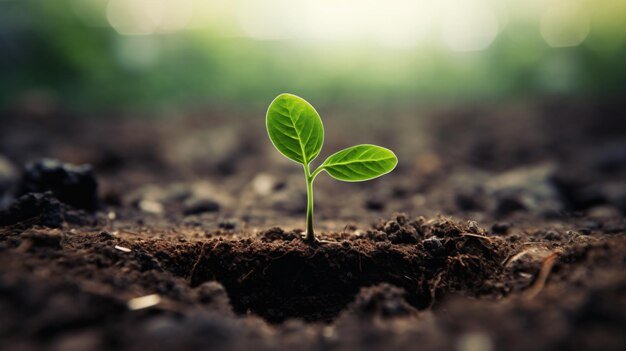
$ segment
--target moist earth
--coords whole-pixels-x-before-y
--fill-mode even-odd
[[[308,244],[302,240],[306,196],[301,168],[278,155],[265,135],[262,117],[239,116],[237,111],[187,111],[176,120],[87,118],[58,108],[42,111],[14,108],[1,113],[0,148],[0,350],[42,350],[320,349],[423,350],[621,350],[626,344],[626,220],[626,125],[623,121],[626,108],[621,102],[556,100],[483,106],[459,106],[393,113],[382,122],[374,110],[352,118],[349,111],[336,107],[326,117],[326,152],[368,140],[395,150],[401,162],[394,172],[369,183],[340,183],[321,175],[315,183],[318,244]]]

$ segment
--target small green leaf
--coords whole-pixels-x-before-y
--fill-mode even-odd
[[[269,106],[266,117],[266,125],[269,136],[273,144],[283,155],[292,160],[302,164],[307,165],[314,159],[315,159],[321,150],[324,138],[324,131],[321,119],[319,115],[316,111],[308,102],[301,98],[290,94],[280,94]]]
[[[395,168],[398,162],[397,158],[393,152],[385,148],[373,145],[366,144],[362,144],[342,150],[328,157],[320,167],[327,171],[333,178],[344,181],[352,182],[369,180],[380,176],[390,172]]]

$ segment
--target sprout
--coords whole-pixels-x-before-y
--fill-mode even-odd
[[[320,153],[324,139],[324,128],[320,117],[316,110],[308,102],[301,98],[290,94],[282,94],[273,100],[268,109],[266,117],[266,125],[269,136],[275,148],[286,157],[298,163],[303,165],[306,180],[307,196],[306,241],[315,242],[313,223],[313,181],[318,174],[325,170],[332,178],[348,182],[355,182],[369,180],[390,172],[396,167],[398,160],[392,151],[379,146],[366,144],[356,145],[340,151],[327,158],[318,168],[311,172],[310,164]]]

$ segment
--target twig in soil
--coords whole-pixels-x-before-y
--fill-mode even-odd
[[[21,232],[20,228],[25,227],[31,227],[35,225],[41,218],[41,215],[37,215],[39,216],[34,217],[21,221],[11,224],[0,230],[0,236],[6,235],[10,235],[12,233],[16,230],[20,230]]]
[[[253,273],[255,269],[254,268],[252,269],[247,273],[237,279],[238,282],[240,283],[244,281]]]
[[[491,243],[493,240],[494,239],[486,236],[476,234],[468,233],[462,233],[461,236],[467,236],[474,237],[478,238],[483,239]]]
[[[117,245],[116,244],[114,248],[120,251],[127,253],[131,252],[131,249],[121,246]]]
[[[535,254],[541,258],[548,257],[549,253],[548,249],[543,248],[539,247],[531,247],[521,251],[516,254],[509,256],[502,261],[501,265],[507,267],[511,265],[514,262],[529,254]]]
[[[193,265],[189,275],[189,280],[192,281],[197,267],[198,265],[205,253],[205,249],[206,243],[203,242],[202,245],[200,252],[197,259]]]
[[[301,239],[303,242],[312,246],[315,246],[321,244],[340,244],[339,242],[335,241],[326,240],[324,239],[314,238],[314,240],[307,239],[307,238],[304,234],[301,238]]]
[[[148,295],[131,299],[127,302],[127,306],[129,310],[138,310],[147,308],[155,306],[161,302],[161,297],[157,294]]]
[[[463,260],[464,258],[468,260],[475,259],[477,259],[477,257],[472,255],[466,254],[459,254],[455,256],[448,257],[448,263],[450,264],[455,261],[459,262],[459,264],[463,267],[467,267],[467,266]]]
[[[534,248],[528,248],[530,249],[523,250],[514,255],[506,257],[502,262],[501,265],[506,267],[510,265],[512,263],[518,260],[522,257],[526,255],[528,253],[534,250]]]
[[[341,233],[342,234],[347,234],[347,233],[346,231],[349,225],[350,224],[346,224],[344,228]]]
[[[428,308],[432,308],[435,302],[436,293],[436,289],[437,289],[442,279],[443,273],[444,272],[439,272],[436,276],[430,289],[429,290],[431,299]]]
[[[533,284],[526,292],[524,295],[524,299],[530,300],[537,296],[543,289],[547,281],[547,279],[552,270],[553,267],[556,262],[557,258],[562,254],[562,250],[557,249],[545,258],[543,262],[537,278]]]

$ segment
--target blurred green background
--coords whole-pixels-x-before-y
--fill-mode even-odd
[[[559,95],[590,97],[618,97],[626,92],[626,0],[447,0],[443,1],[403,0],[371,1],[367,0],[275,0],[265,1],[243,0],[0,0],[0,104],[5,107],[32,95],[43,96],[73,108],[127,108],[150,109],[181,105],[244,106],[263,106],[280,92],[290,92],[305,96],[318,104],[351,104],[406,105],[474,100],[501,100]]]

